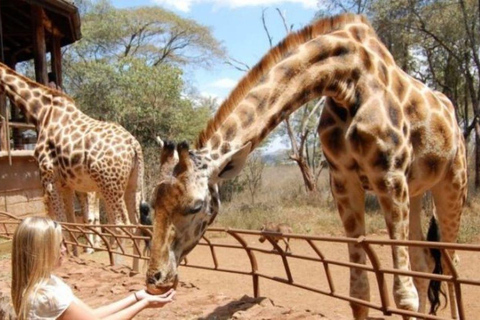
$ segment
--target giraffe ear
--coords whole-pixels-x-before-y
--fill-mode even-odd
[[[226,180],[231,179],[238,175],[244,167],[246,163],[248,156],[250,153],[252,144],[249,142],[242,147],[242,148],[232,151],[224,156],[222,162],[219,167],[217,179],[222,180]]]

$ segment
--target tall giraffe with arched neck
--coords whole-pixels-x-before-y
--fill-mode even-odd
[[[205,230],[217,214],[219,205],[217,185],[221,180],[232,178],[241,170],[249,153],[281,122],[292,112],[310,100],[322,96],[327,96],[327,103],[320,120],[319,133],[324,153],[329,164],[332,191],[347,237],[359,237],[365,234],[364,204],[366,190],[376,194],[384,213],[389,236],[395,240],[423,239],[420,220],[421,200],[426,191],[431,190],[435,201],[442,241],[456,242],[462,207],[465,201],[467,181],[464,139],[456,121],[453,104],[442,94],[430,89],[401,70],[379,39],[366,19],[362,16],[342,15],[332,18],[322,19],[287,37],[265,55],[262,59],[239,83],[201,133],[195,150],[189,150],[187,145],[182,144],[177,147],[179,161],[167,175],[163,170],[162,180],[156,189],[153,204],[155,211],[154,235],[151,259],[147,273],[147,288],[152,292],[162,291],[176,283],[178,263],[198,242]],[[395,301],[399,308],[412,311],[424,311],[428,282],[397,274],[394,278],[393,290]],[[393,264],[396,269],[427,271],[429,259],[423,250],[396,245],[392,249]],[[352,268],[350,274],[350,295],[366,301],[370,299],[367,275],[364,270]],[[348,247],[350,262],[365,264],[366,256],[359,244],[351,243]],[[368,315],[368,308],[362,304],[351,303],[354,319],[365,319]],[[171,162],[162,156],[162,162],[171,167]]]
[[[0,88],[24,113],[28,120],[36,126],[38,138],[34,154],[38,162],[42,183],[46,196],[48,212],[54,218],[60,221],[75,222],[74,209],[74,191],[89,192],[99,192],[104,200],[109,224],[138,224],[140,215],[139,210],[143,195],[143,174],[144,170],[143,153],[140,144],[131,134],[118,124],[100,121],[91,118],[77,109],[73,100],[61,92],[39,84],[17,73],[0,62]]]

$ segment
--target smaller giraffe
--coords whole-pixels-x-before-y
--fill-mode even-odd
[[[268,233],[276,233],[273,235],[263,234],[259,238],[259,242],[264,243],[267,238],[269,238],[277,244],[281,239],[285,244],[285,253],[291,253],[291,249],[289,245],[289,238],[284,238],[282,234],[289,233],[293,233],[292,229],[289,225],[285,223],[281,223],[277,224],[272,222],[268,222],[260,228],[260,231]]]
[[[23,111],[28,121],[35,125],[38,133],[38,139],[34,154],[38,163],[45,194],[48,212],[55,220],[74,222],[75,218],[73,201],[75,191],[86,192],[99,192],[104,201],[109,224],[138,224],[141,206],[144,205],[143,180],[144,170],[143,153],[140,143],[124,128],[118,124],[96,120],[83,113],[76,105],[73,99],[61,92],[38,83],[16,72],[4,64],[0,63],[0,93],[5,93],[12,102]],[[138,259],[134,258],[133,270],[138,270]]]

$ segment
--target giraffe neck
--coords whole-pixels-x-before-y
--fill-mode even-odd
[[[41,125],[42,119],[47,113],[48,109],[52,108],[53,99],[58,96],[69,98],[59,92],[53,90],[17,73],[5,65],[0,63],[0,87],[13,103],[23,111],[28,121],[36,125],[37,127]]]
[[[278,125],[293,112],[310,100],[322,96],[329,96],[340,106],[348,110],[360,104],[362,85],[359,85],[365,69],[359,65],[358,48],[350,41],[338,41],[327,35],[313,38],[288,52],[264,74],[258,82],[248,90],[235,106],[229,110],[229,114],[223,117],[221,124],[217,125],[207,139],[200,137],[197,147],[209,149],[211,154],[220,157],[231,151],[241,147],[248,142],[252,142],[252,150]]]

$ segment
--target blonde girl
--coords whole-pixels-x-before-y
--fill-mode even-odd
[[[58,319],[62,320],[83,319],[87,320],[102,319],[131,319],[139,312],[146,308],[159,308],[172,301],[175,291],[171,290],[163,295],[155,296],[149,294],[144,290],[138,291],[114,303],[94,309],[91,308],[75,296],[69,286],[53,274],[54,270],[61,266],[66,251],[63,242],[61,225],[48,218],[42,217],[28,217],[21,222],[14,233],[12,248],[12,287],[11,294],[13,304],[18,320],[31,319]]]

